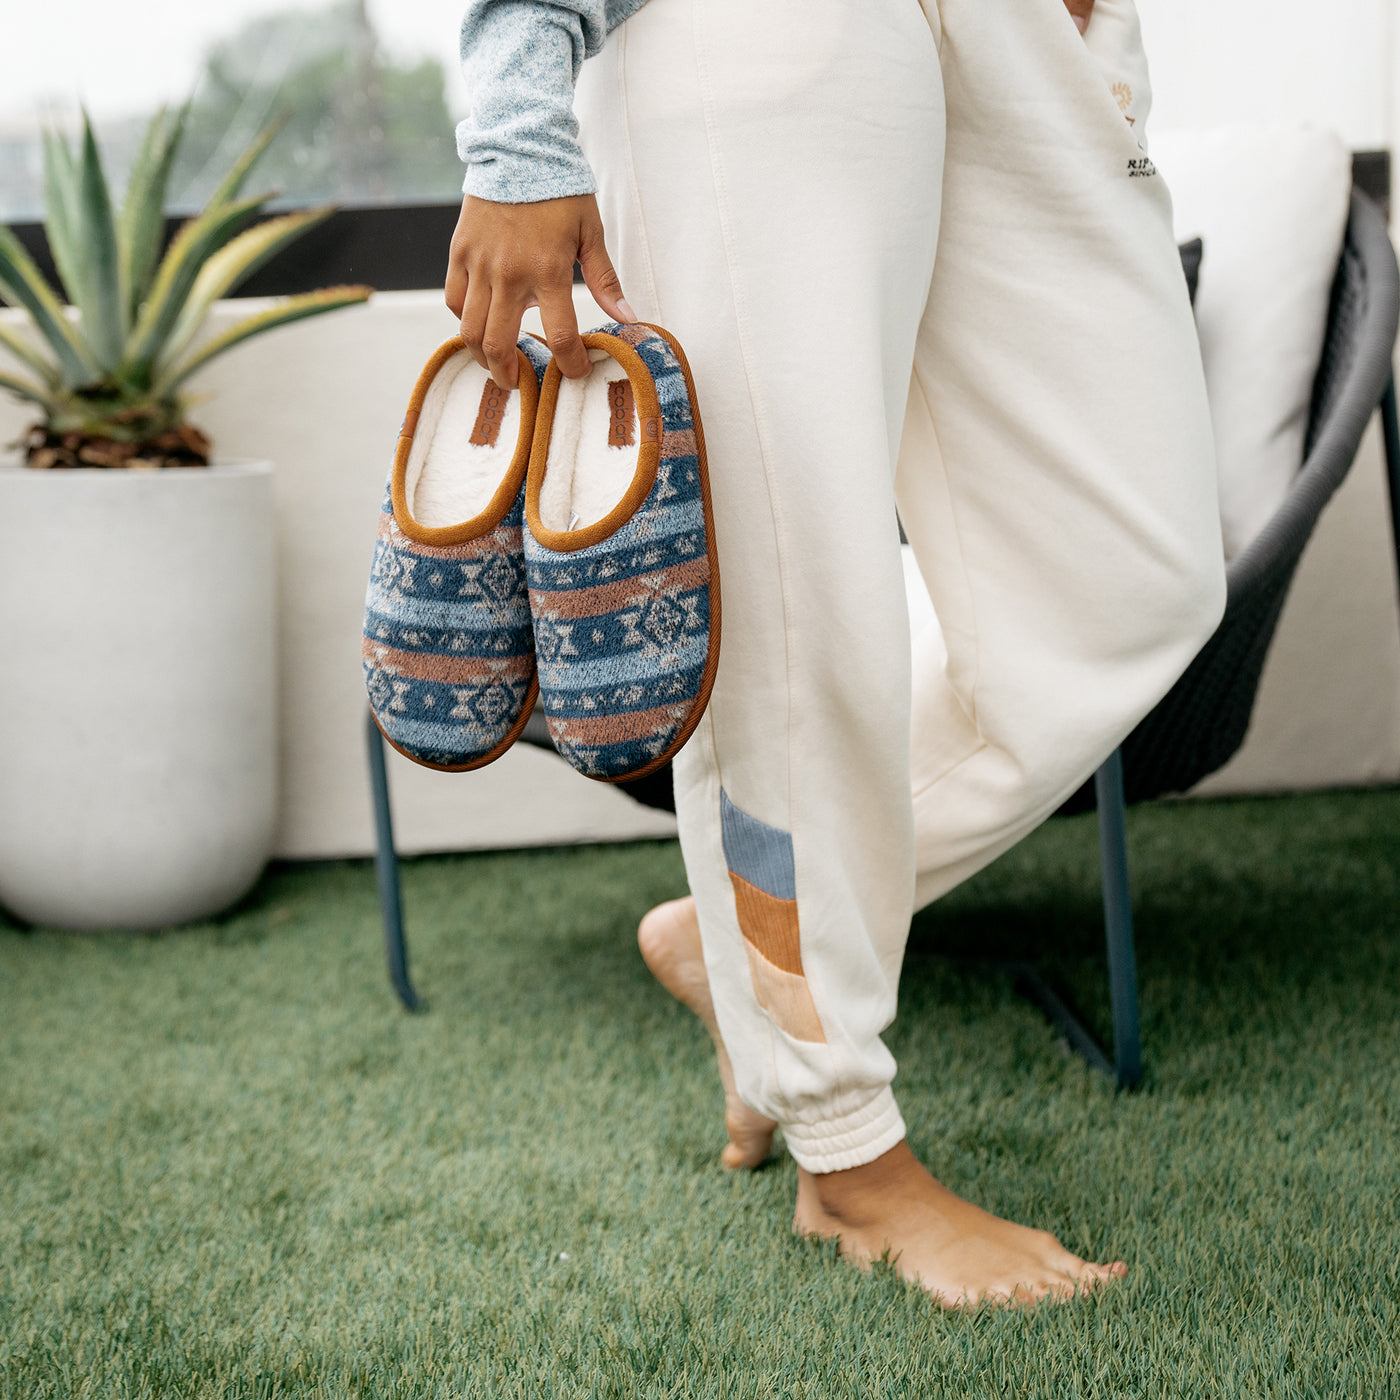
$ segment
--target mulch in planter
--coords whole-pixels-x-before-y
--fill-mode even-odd
[[[43,425],[35,424],[23,439],[28,466],[36,469],[73,468],[110,468],[149,469],[208,466],[212,443],[208,436],[191,424],[140,441],[124,442],[76,431],[54,433]]]

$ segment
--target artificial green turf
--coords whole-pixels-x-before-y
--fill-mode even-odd
[[[405,864],[413,965],[431,1010],[416,1018],[398,1012],[383,977],[372,870],[360,863],[275,868],[241,909],[214,924],[149,938],[0,932],[0,1392],[10,1397],[771,1397],[1385,1396],[1400,1374],[1396,1106],[1400,1093],[1400,792],[1141,808],[1130,815],[1148,1074],[1143,1091],[1121,1096],[1068,1055],[1002,976],[947,957],[1041,957],[1053,979],[1105,1023],[1092,820],[1057,821],[916,923],[892,1045],[912,1143],[950,1185],[998,1212],[1053,1228],[1075,1250],[1131,1261],[1131,1281],[1096,1300],[1024,1314],[943,1315],[884,1267],[865,1277],[788,1231],[795,1174],[786,1158],[748,1177],[720,1171],[720,1096],[701,1029],[647,978],[631,934],[640,913],[684,886],[672,844],[429,859]]]

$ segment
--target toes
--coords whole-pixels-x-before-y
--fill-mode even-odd
[[[960,1293],[931,1290],[931,1295],[943,1310],[953,1312],[970,1311],[985,1307],[1003,1307],[1011,1305],[1013,1301],[1012,1294],[1005,1290],[984,1290],[977,1292],[964,1291]]]
[[[1126,1276],[1126,1265],[1120,1261],[1109,1265],[1086,1265],[1071,1276],[1075,1282],[1077,1292],[1081,1295],[1087,1295],[1112,1284]]]
[[[1092,1263],[1072,1254],[1056,1241],[1050,1263],[1061,1272],[1077,1280],[1082,1284],[1087,1282],[1094,1286],[1126,1277],[1127,1265],[1121,1261],[1105,1264]]]
[[[1021,1306],[1035,1306],[1042,1303],[1059,1304],[1071,1301],[1079,1291],[1075,1281],[1071,1276],[1061,1274],[1033,1285],[1024,1285],[1017,1289],[1012,1301]]]

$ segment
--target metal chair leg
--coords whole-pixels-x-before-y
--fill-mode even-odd
[[[1014,977],[1017,991],[1036,1003],[1053,1027],[1064,1037],[1070,1049],[1096,1070],[1115,1080],[1120,1088],[1133,1088],[1142,1081],[1142,1068],[1131,903],[1126,853],[1126,826],[1121,749],[1115,752],[1095,774],[1100,842],[1101,872],[1114,1034],[1114,1061],[1109,1059],[1071,1007],[1055,993],[1035,966],[1026,962],[1004,965]]]
[[[1397,410],[1397,392],[1395,379],[1393,375],[1388,382],[1380,403],[1383,432],[1383,440],[1388,477],[1392,530],[1392,542],[1395,549],[1397,570],[1400,574],[1400,414]]]
[[[1114,1057],[1119,1087],[1134,1087],[1142,1081],[1142,1068],[1136,966],[1126,842],[1126,821],[1121,750],[1116,750],[1095,775],[1101,859],[1103,899],[1114,1033]]]
[[[395,990],[405,1009],[411,1012],[420,1009],[420,1000],[409,978],[403,925],[398,860],[394,842],[385,753],[385,742],[372,714],[368,714],[366,734],[367,748],[376,831],[375,865],[389,975]]]

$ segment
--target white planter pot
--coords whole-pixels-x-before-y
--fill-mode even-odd
[[[239,898],[255,882],[271,850],[276,816],[276,699],[272,476],[268,463],[144,472],[0,468],[0,633],[4,649],[4,682],[0,686],[0,903],[30,922],[73,928],[154,928],[209,916]]]

